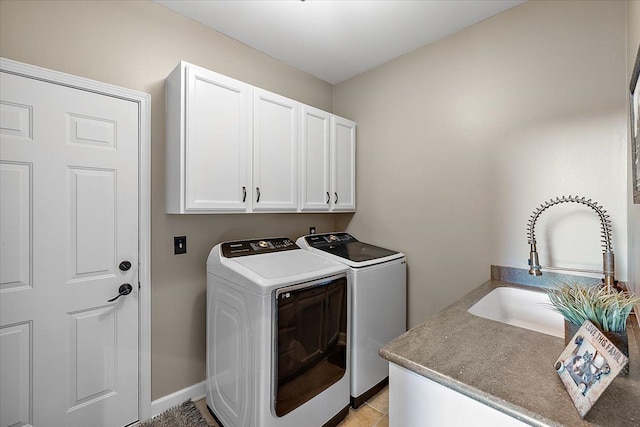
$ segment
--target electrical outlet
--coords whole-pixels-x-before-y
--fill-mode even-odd
[[[183,254],[187,252],[186,240],[186,236],[180,236],[178,237],[174,237],[174,254]]]
[[[317,227],[313,226],[309,228],[309,234],[315,234],[316,232],[316,228]]]

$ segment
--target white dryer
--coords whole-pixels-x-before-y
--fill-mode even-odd
[[[212,249],[207,260],[207,362],[206,399],[209,408],[223,427],[266,427],[335,426],[347,415],[349,406],[349,299],[347,269],[344,265],[302,250],[288,237],[220,243]]]
[[[297,244],[303,248],[332,260],[340,262],[349,267],[349,274],[351,290],[351,361],[350,398],[351,406],[356,408],[384,387],[388,381],[388,362],[379,356],[380,348],[406,331],[406,259],[405,254],[358,241],[348,233],[329,233],[303,236],[297,240]]]

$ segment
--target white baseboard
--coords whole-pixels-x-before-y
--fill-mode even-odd
[[[188,400],[192,400],[195,401],[204,398],[206,394],[206,381],[193,385],[160,398],[151,402],[151,416],[152,418],[171,408],[179,405]]]

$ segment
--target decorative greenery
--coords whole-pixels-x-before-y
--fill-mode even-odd
[[[608,292],[605,287],[580,284],[564,284],[547,291],[554,308],[559,312],[569,321],[577,325],[582,325],[583,321],[588,320],[601,330],[607,332],[624,332],[626,328],[626,321],[633,307],[640,302],[640,298],[629,292],[619,292],[613,289]]]

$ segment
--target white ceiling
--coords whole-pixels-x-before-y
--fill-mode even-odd
[[[454,33],[462,29],[525,2],[522,0],[270,0],[153,0],[156,2],[228,36],[325,81],[334,84],[376,67],[390,60]]]

